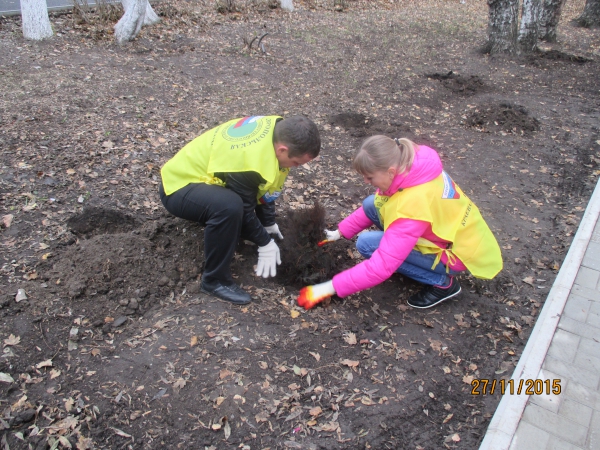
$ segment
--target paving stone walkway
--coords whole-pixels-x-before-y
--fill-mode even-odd
[[[592,196],[575,237],[512,377],[514,390],[512,395],[506,391],[491,421],[479,450],[600,450],[600,204],[600,180]],[[526,387],[532,387],[533,395],[524,395]],[[523,381],[521,394],[517,394],[518,386]]]

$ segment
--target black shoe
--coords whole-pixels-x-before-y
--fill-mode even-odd
[[[424,309],[432,307],[440,303],[457,295],[462,291],[459,282],[453,277],[451,277],[451,282],[450,286],[444,289],[436,286],[429,286],[423,289],[419,292],[411,296],[407,301],[408,305],[415,308]]]
[[[233,283],[228,285],[225,285],[219,282],[215,282],[209,284],[202,281],[201,286],[201,291],[216,297],[222,300],[238,305],[244,305],[250,303],[251,299],[250,295],[239,286]]]

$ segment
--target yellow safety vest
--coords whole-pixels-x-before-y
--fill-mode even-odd
[[[426,183],[398,191],[390,196],[376,195],[374,203],[385,231],[396,219],[403,218],[425,221],[431,224],[432,230],[435,235],[451,243],[449,248],[443,249],[420,237],[415,248],[423,254],[438,254],[433,267],[439,262],[442,253],[446,254],[450,264],[456,256],[461,260],[474,277],[485,279],[492,279],[502,270],[503,264],[500,248],[495,238],[478,209],[446,173],[442,172],[436,179]]]
[[[257,200],[260,204],[274,201],[281,193],[289,168],[279,168],[273,145],[273,135],[276,121],[282,117],[276,116],[253,116],[232,120],[205,132],[182,148],[175,156],[165,163],[161,169],[161,176],[165,193],[169,195],[191,183],[203,183],[223,186],[224,182],[220,178],[215,177],[215,173],[245,172],[250,171],[258,172],[266,182],[259,186]]]

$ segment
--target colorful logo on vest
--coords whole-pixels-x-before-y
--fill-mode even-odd
[[[460,198],[460,195],[453,180],[451,178],[446,172],[442,172],[442,174],[444,185],[442,196],[443,199],[456,199]]]
[[[248,117],[244,117],[228,127],[223,134],[226,139],[231,141],[232,140],[248,139],[253,137],[260,132],[264,122],[260,120],[265,116],[250,116]]]

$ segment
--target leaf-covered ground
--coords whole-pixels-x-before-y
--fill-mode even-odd
[[[292,15],[269,7],[267,2],[238,2],[239,10],[218,14],[214,2],[169,2],[156,5],[163,23],[144,29],[136,41],[120,48],[112,41],[111,26],[89,12],[51,17],[56,36],[39,44],[22,40],[19,18],[0,18],[0,263],[0,342],[0,428],[5,449],[79,448],[408,449],[477,448],[500,397],[471,395],[471,380],[509,378],[567,250],[600,171],[599,31],[574,28],[570,20],[582,11],[584,0],[568,2],[557,43],[530,57],[489,57],[476,52],[486,39],[487,7],[484,1],[303,1]],[[399,275],[375,288],[306,312],[294,306],[300,285],[282,276],[267,281],[253,276],[257,248],[242,244],[232,270],[255,301],[239,309],[198,292],[203,258],[202,227],[170,217],[161,207],[157,192],[160,166],[191,138],[226,119],[256,114],[305,114],[318,122],[324,145],[320,159],[292,171],[279,212],[281,222],[317,201],[326,209],[326,222],[331,228],[372,192],[350,168],[351,155],[366,135],[406,136],[440,150],[446,169],[482,211],[502,247],[506,269],[494,280],[485,283],[463,275],[461,296],[429,311],[410,310],[404,300],[419,287]],[[350,241],[342,241],[323,249],[340,270],[361,261]],[[298,255],[290,251],[282,256],[288,264]]]

